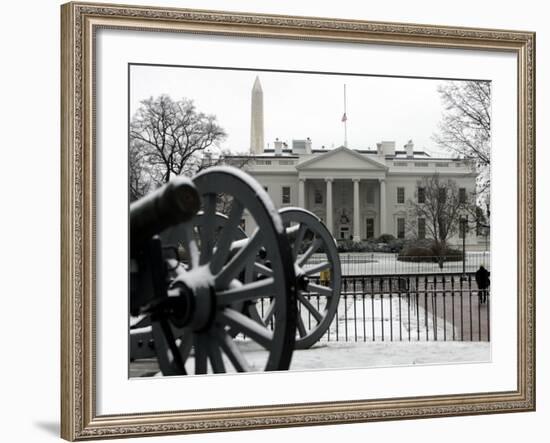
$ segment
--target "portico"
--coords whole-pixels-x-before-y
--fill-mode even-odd
[[[350,239],[358,241],[371,235],[375,236],[374,223],[375,218],[378,233],[383,232],[384,220],[381,216],[385,190],[385,184],[386,166],[372,159],[368,159],[345,147],[340,147],[321,156],[308,159],[295,166],[298,171],[298,205],[315,213],[323,220],[330,231],[337,239]],[[373,228],[368,232],[367,225],[367,216],[371,217]],[[347,212],[352,208],[352,213]]]
[[[358,241],[383,233],[383,222],[385,218],[381,216],[381,200],[383,191],[380,180],[371,178],[363,179],[332,177],[325,178],[301,178],[298,183],[298,202],[299,206],[309,210],[319,216],[337,239],[351,239]],[[371,231],[367,230],[367,219],[371,219]]]

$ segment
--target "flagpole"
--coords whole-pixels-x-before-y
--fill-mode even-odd
[[[348,145],[347,138],[347,118],[346,99],[346,84],[344,84],[344,117],[345,115],[344,124],[344,128],[345,134],[344,145],[347,149]]]

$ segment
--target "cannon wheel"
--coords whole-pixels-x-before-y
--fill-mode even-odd
[[[281,219],[264,189],[256,182],[238,169],[225,167],[212,167],[195,176],[193,181],[202,199],[202,211],[189,222],[183,224],[185,234],[181,240],[189,258],[187,265],[179,265],[169,290],[185,287],[190,298],[189,322],[175,325],[170,319],[152,319],[152,329],[159,366],[164,375],[204,374],[210,371],[217,373],[227,372],[229,363],[238,373],[253,370],[240,346],[236,333],[267,351],[263,371],[288,370],[294,348],[296,324],[296,279],[291,259],[292,254]],[[261,297],[271,297],[276,303],[276,315],[270,327],[255,322],[234,307],[238,303],[254,302]],[[244,284],[239,278],[247,267],[254,266],[258,251],[264,248],[272,267],[268,270],[259,265],[260,272],[265,272],[265,279]],[[241,239],[240,221],[245,213],[249,214],[258,226],[249,239]],[[219,218],[216,214],[216,207],[223,193],[223,199],[231,201],[226,221],[218,232]],[[194,364],[186,363],[192,356]]]
[[[334,238],[320,219],[314,214],[302,208],[283,208],[280,212],[291,245],[298,290],[298,301],[299,311],[297,317],[297,337],[295,347],[299,349],[307,349],[317,342],[325,333],[330,326],[338,307],[341,287],[341,269],[339,255]],[[324,281],[320,277],[323,271],[329,278]],[[313,254],[316,254],[316,261],[312,263]],[[320,283],[312,282],[319,277]]]
[[[286,228],[286,233],[292,248],[292,254],[298,289],[297,299],[298,301],[296,349],[307,349],[317,342],[325,333],[330,326],[338,307],[341,287],[341,271],[339,255],[334,239],[326,227],[316,215],[302,208],[284,208],[279,211]],[[273,316],[273,302],[266,309],[262,306],[263,314],[258,311],[258,305],[250,307],[248,315],[263,324],[268,324]],[[329,278],[324,281],[321,277],[322,272]],[[314,264],[312,259],[316,253]]]
[[[130,323],[130,357],[131,361],[147,358],[155,358],[155,351],[150,316],[132,317]],[[165,255],[172,256],[183,263],[184,268],[188,265],[189,258],[186,253],[183,257],[178,253],[182,250],[187,253],[183,244],[188,227],[184,224],[177,224],[163,231],[160,235],[162,241],[163,247],[167,252]],[[228,218],[225,214],[217,212],[215,216],[215,226],[216,232],[220,232],[227,222]],[[193,221],[193,228],[196,232],[200,230],[204,221],[203,213],[199,212]],[[182,340],[186,332],[177,328],[172,325],[171,328],[175,340]],[[235,240],[241,240],[247,238],[246,233],[240,228],[235,231]],[[189,349],[183,351],[182,347],[182,351],[187,356]],[[169,260],[168,263],[174,265],[174,260]]]
[[[184,224],[177,224],[163,231],[160,235],[164,248],[168,249],[177,250],[181,248],[185,250],[185,242],[188,227]],[[219,212],[216,212],[214,216],[214,231],[219,234],[223,229],[227,223],[228,219],[227,215]],[[199,211],[191,223],[195,234],[199,234],[200,238],[200,230],[204,229],[204,225],[206,221],[204,215],[204,211]],[[243,229],[239,226],[234,231],[234,241],[246,239],[247,236]],[[178,259],[188,265],[190,258],[186,253],[184,257],[177,256]]]

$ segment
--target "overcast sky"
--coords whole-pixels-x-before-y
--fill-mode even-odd
[[[399,150],[411,138],[417,149],[424,149],[432,155],[448,155],[445,151],[440,151],[432,140],[442,113],[442,105],[437,90],[442,80],[316,74],[228,70],[178,67],[132,66],[130,81],[130,111],[133,116],[142,99],[166,93],[176,100],[184,97],[193,99],[198,110],[216,116],[228,135],[220,147],[236,152],[248,152],[250,145],[251,92],[255,77],[259,76],[263,90],[264,110],[264,134],[266,146],[272,147],[276,137],[291,144],[292,139],[304,139],[310,136],[314,149],[323,146],[329,149],[344,144],[344,125],[341,120],[344,110],[344,83],[347,91],[348,147],[355,149],[375,148],[378,141],[393,140]]]

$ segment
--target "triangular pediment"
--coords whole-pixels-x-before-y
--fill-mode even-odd
[[[311,157],[303,160],[297,165],[297,169],[302,170],[323,170],[327,169],[336,170],[355,170],[359,169],[363,170],[384,171],[388,169],[385,164],[372,158],[367,154],[362,154],[343,146]]]

